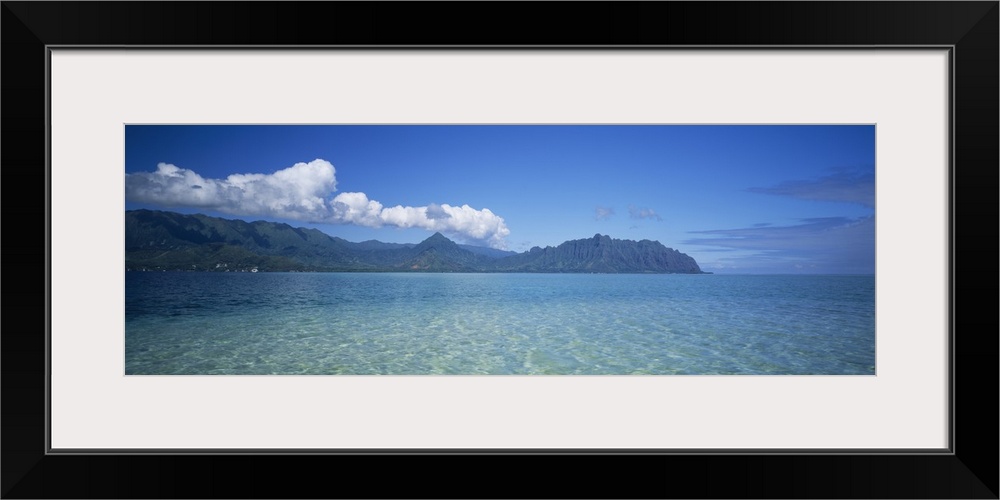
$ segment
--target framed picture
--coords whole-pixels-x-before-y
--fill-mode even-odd
[[[875,124],[801,125],[547,124],[125,125],[125,375],[452,375],[463,376],[876,375]],[[231,173],[263,162],[304,155],[317,158],[265,173]],[[460,61],[454,53],[405,54],[423,66]],[[913,183],[919,171],[940,177],[944,164],[921,167],[912,159],[906,172]],[[682,65],[684,60],[653,56],[633,69]],[[310,64],[344,69],[344,62],[325,58]],[[476,55],[488,66],[512,55]],[[590,57],[586,72],[614,58]],[[934,92],[942,102],[947,94],[939,83]],[[921,217],[926,222],[943,210],[929,211]],[[914,258],[944,262],[942,255]]]
[[[603,25],[610,17],[630,26],[605,41],[573,26],[562,33],[541,21],[520,40],[448,24],[412,26],[408,20],[436,12],[469,17],[489,8],[467,4],[108,4],[7,2],[3,12],[7,102],[37,103],[4,107],[8,185],[45,185],[45,209],[8,208],[43,247],[44,304],[29,306],[28,295],[8,300],[8,311],[44,311],[44,329],[4,335],[5,430],[3,496],[302,496],[306,489],[273,476],[237,485],[246,469],[289,471],[311,461],[350,473],[377,465],[402,480],[376,486],[347,480],[334,496],[525,496],[515,483],[475,491],[439,484],[425,490],[410,463],[429,457],[462,471],[491,455],[499,478],[522,460],[571,460],[595,481],[576,490],[533,470],[547,496],[840,497],[915,496],[997,498],[996,435],[971,421],[996,421],[996,400],[968,395],[995,380],[995,317],[964,301],[991,273],[958,272],[974,250],[996,245],[991,233],[957,231],[968,223],[994,228],[997,163],[997,3],[582,4],[576,12]],[[577,296],[588,308],[528,307],[542,296],[490,308],[495,317],[425,312],[486,309],[459,301],[495,285],[527,290],[537,285],[493,282],[529,271],[651,272],[678,273],[683,259],[577,263],[557,256],[563,240],[635,250],[641,242],[570,233],[570,219],[541,217],[575,204],[586,208],[586,225],[691,246],[700,263],[683,269],[715,272],[714,285],[682,292],[688,298],[750,286],[748,295],[761,295],[760,286],[726,282],[727,266],[757,261],[757,272],[780,276],[770,303],[720,298],[733,322],[773,325],[745,337],[703,341],[711,332],[737,329],[706,299],[692,300],[671,318],[710,324],[685,343],[591,340],[582,327],[563,338],[548,321],[589,311],[593,331],[611,330],[599,309],[662,299],[652,283],[572,282],[564,290],[631,291],[619,302]],[[327,274],[272,274],[268,271],[412,271],[361,275],[363,280],[424,278],[428,271],[485,271],[493,281],[461,282],[454,297],[430,301],[445,285],[311,283],[305,300],[349,301],[343,296],[320,300],[331,289],[407,290],[420,295],[384,310],[369,302],[317,317],[319,308],[290,317],[266,298],[235,313],[234,296],[289,288],[259,279],[310,279]],[[275,242],[279,230],[322,233],[324,222],[344,229],[343,261],[312,260],[294,248],[271,253],[226,239],[167,243],[162,216],[185,221],[206,209],[197,224],[253,224]],[[740,214],[733,190],[776,199],[851,205],[854,210]],[[414,318],[436,326],[423,342],[388,334]],[[802,247],[747,246],[768,239],[824,241],[807,249],[828,259],[801,257]],[[336,349],[316,335],[347,317],[356,337],[338,337]],[[631,486],[597,473],[609,467],[655,474]],[[273,335],[283,324],[297,333],[287,352],[253,336]],[[289,157],[314,151],[309,142],[345,153],[351,160]],[[191,276],[230,280],[215,300]],[[627,314],[639,326],[658,321],[657,309],[636,307]],[[659,359],[700,348],[698,362],[665,364]],[[407,194],[430,186],[453,197],[422,201]],[[854,278],[840,290],[815,280],[833,273]],[[440,339],[459,334],[469,346],[458,356]],[[519,3],[497,19],[524,24]],[[652,159],[646,170],[631,170],[639,149]],[[205,307],[206,314],[175,316],[176,307]],[[212,343],[180,335],[193,330],[215,334]],[[9,259],[31,255],[16,244],[4,246]],[[808,283],[788,277],[817,264]],[[511,239],[514,221],[534,236]],[[827,311],[806,327],[803,310]],[[593,149],[613,135],[626,145]],[[280,204],[294,183],[298,204]],[[688,19],[717,19],[695,32]],[[229,170],[206,165],[228,157]],[[472,475],[493,485],[494,472]],[[744,173],[755,180],[726,184]],[[488,336],[501,327],[505,342]]]

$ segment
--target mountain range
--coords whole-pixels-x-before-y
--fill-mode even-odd
[[[418,244],[383,243],[374,239],[358,243],[328,235],[316,229],[295,228],[287,224],[262,221],[251,222],[163,211],[132,210],[125,212],[125,265],[127,270],[177,270],[233,272],[279,271],[468,272],[607,273],[663,273],[704,274],[693,258],[656,241],[621,240],[598,234],[590,238],[567,241],[555,247],[536,248],[520,253],[455,243],[438,232]]]

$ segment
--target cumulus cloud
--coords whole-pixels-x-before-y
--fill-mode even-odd
[[[645,207],[637,207],[633,205],[629,205],[629,214],[631,218],[636,219],[653,219],[657,221],[662,221],[662,217],[658,215],[655,211],[649,208]]]
[[[379,227],[383,224],[380,217],[383,208],[381,203],[368,199],[366,193],[356,192],[347,192],[336,195],[330,202],[332,213],[329,218],[338,222],[373,227]]]
[[[327,214],[325,196],[336,189],[335,169],[328,161],[318,159],[308,163],[299,163],[271,174],[233,174],[224,179],[213,179],[205,178],[193,171],[165,163],[158,164],[156,171],[126,174],[125,183],[126,198],[131,201],[161,205],[207,208],[234,215],[258,215],[300,220],[319,220]]]
[[[439,205],[433,203],[428,205],[426,211],[426,216],[431,219],[445,219],[451,216],[449,212]]]
[[[511,234],[503,219],[495,214],[487,208],[476,210],[468,205],[456,206],[445,204],[433,204],[421,207],[403,206],[383,207],[378,201],[368,200],[364,193],[341,193],[332,200],[335,221],[350,223],[371,227],[381,227],[385,225],[406,228],[412,227],[458,235],[470,242],[484,244],[494,248],[506,249],[505,237]]]
[[[328,200],[337,185],[334,166],[325,160],[318,159],[308,163],[299,163],[271,174],[233,174],[224,179],[205,178],[193,171],[161,162],[156,171],[126,174],[125,185],[126,197],[129,201],[166,206],[180,206],[210,209],[233,215],[264,216],[320,223],[352,224],[369,227],[393,226],[403,228],[412,227],[447,233],[472,243],[486,244],[494,248],[506,249],[505,239],[510,233],[503,219],[486,208],[478,210],[466,205],[432,204],[420,207],[400,206],[385,207],[380,201],[370,200],[364,192],[343,192]]]
[[[613,207],[607,207],[599,205],[595,207],[595,219],[599,221],[606,220],[615,215],[615,211]]]

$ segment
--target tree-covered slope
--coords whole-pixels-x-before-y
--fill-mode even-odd
[[[689,256],[655,241],[645,240],[638,241],[613,239],[608,236],[598,234],[592,238],[567,241],[555,247],[533,248],[527,252],[498,260],[496,264],[497,271],[550,272],[642,273],[675,273],[698,274],[703,273],[695,260]]]
[[[161,211],[137,210],[125,212],[125,240],[126,262],[156,267],[177,265],[187,256],[193,259],[215,258],[211,254],[225,249],[225,256],[238,256],[246,260],[253,256],[286,258],[275,262],[284,262],[287,267],[296,262],[296,268],[333,270],[353,267],[354,256],[343,241],[314,229],[293,228],[289,225],[262,221],[249,222],[211,217],[199,214],[189,215]]]
[[[388,271],[455,272],[685,273],[697,274],[702,272],[693,258],[654,241],[619,240],[597,234],[592,238],[567,241],[555,247],[535,248],[521,254],[457,244],[440,233],[436,233],[419,244],[382,243],[374,240],[352,243],[314,229],[294,228],[286,224],[261,221],[251,222],[160,211],[136,210],[125,212],[125,265],[132,270],[265,271]]]

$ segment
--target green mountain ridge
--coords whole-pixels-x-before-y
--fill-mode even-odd
[[[665,273],[704,274],[693,258],[654,241],[619,240],[598,234],[591,238],[567,241],[555,247],[536,248],[520,253],[457,244],[440,233],[436,233],[418,244],[383,243],[376,240],[354,243],[313,229],[295,228],[287,224],[262,221],[251,222],[163,211],[134,210],[125,212],[125,266],[128,271],[174,270],[230,272],[326,272],[349,271],[392,272],[527,272],[550,273]]]

